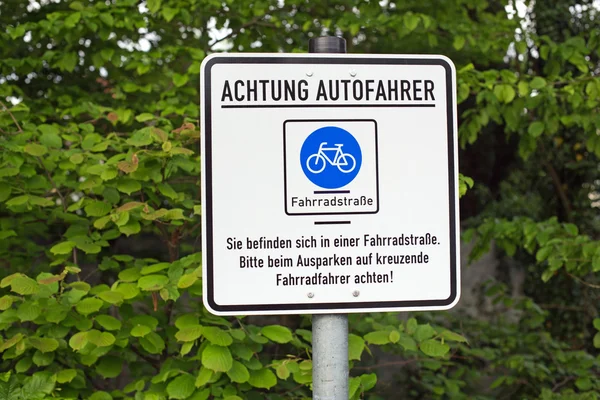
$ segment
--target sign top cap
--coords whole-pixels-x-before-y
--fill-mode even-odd
[[[322,36],[324,37],[311,38],[309,41],[309,53],[346,53],[346,43],[345,39],[339,37],[331,36]]]

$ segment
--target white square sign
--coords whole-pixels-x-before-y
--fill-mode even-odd
[[[201,71],[202,112],[203,302],[210,311],[219,315],[320,313],[449,309],[458,302],[460,292],[458,228],[458,174],[455,90],[455,70],[452,62],[443,56],[326,54],[252,54],[214,54],[204,60]]]

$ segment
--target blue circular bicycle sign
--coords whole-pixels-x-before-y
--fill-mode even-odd
[[[310,181],[321,188],[330,189],[338,189],[348,185],[357,175],[362,165],[362,152],[359,144],[352,134],[342,128],[330,126],[317,129],[307,137],[302,146],[300,153],[300,161],[303,172]]]

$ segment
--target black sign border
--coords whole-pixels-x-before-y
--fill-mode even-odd
[[[458,171],[455,170],[454,119],[453,74],[451,65],[443,58],[402,58],[390,57],[366,58],[346,56],[342,57],[329,56],[325,57],[314,56],[310,57],[282,57],[256,56],[222,57],[216,56],[207,61],[204,67],[204,91],[201,100],[204,112],[204,129],[201,133],[204,139],[201,143],[205,146],[203,163],[205,178],[203,188],[206,200],[205,209],[206,231],[201,234],[205,236],[207,254],[203,254],[203,262],[206,262],[206,283],[207,293],[203,293],[203,298],[211,309],[218,312],[242,315],[247,311],[257,315],[262,311],[269,313],[290,314],[307,313],[311,310],[332,310],[332,313],[341,313],[358,310],[394,309],[399,312],[405,309],[431,309],[437,307],[443,308],[452,304],[458,297],[457,244],[456,229],[457,219],[456,204],[457,190],[455,179]],[[214,300],[213,241],[212,200],[212,132],[211,69],[217,64],[336,64],[359,65],[437,65],[444,68],[446,80],[446,102],[448,158],[448,179],[450,215],[449,233],[450,239],[450,295],[447,299],[435,300],[415,300],[366,302],[354,301],[331,303],[254,304],[218,305]]]

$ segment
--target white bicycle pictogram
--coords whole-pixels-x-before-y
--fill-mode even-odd
[[[314,174],[318,174],[324,171],[328,163],[333,166],[335,166],[343,173],[350,173],[356,168],[356,160],[351,154],[342,152],[343,144],[335,144],[334,147],[325,147],[328,142],[322,142],[317,153],[313,154],[307,158],[306,165],[308,170]],[[332,160],[326,152],[336,152]],[[310,166],[314,164],[314,168]]]

